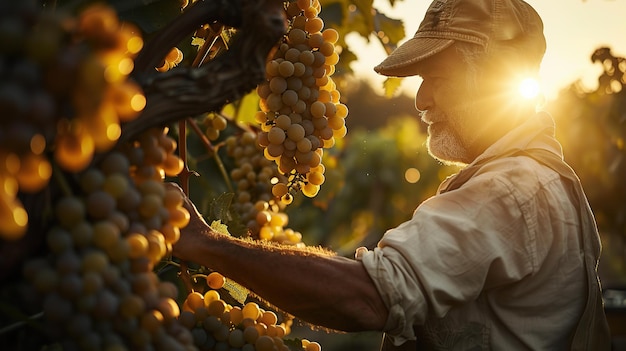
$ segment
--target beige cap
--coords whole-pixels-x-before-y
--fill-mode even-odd
[[[525,2],[520,0],[434,0],[429,7],[414,37],[395,49],[384,61],[373,69],[381,75],[402,77],[416,75],[415,64],[442,51],[450,46],[456,41],[460,41],[472,43],[482,46],[486,53],[497,52],[497,48],[506,46],[525,56],[525,60],[539,64],[543,57],[546,47],[542,20],[533,8]]]

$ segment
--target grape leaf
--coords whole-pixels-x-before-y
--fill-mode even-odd
[[[218,233],[225,235],[230,235],[229,230],[228,232],[228,227],[219,220],[215,220],[211,223],[210,227],[215,231]]]
[[[389,98],[393,96],[398,90],[402,82],[402,78],[394,77],[389,77],[384,81],[383,85],[385,92],[385,96]]]
[[[247,298],[249,294],[249,290],[237,283],[227,278],[223,287],[224,289],[228,291],[229,295],[234,299],[241,304],[243,304]]]
[[[354,0],[353,3],[356,7],[356,11],[352,12],[351,13],[348,20],[346,24],[352,31],[355,31],[365,38],[369,40],[369,37],[374,30],[373,18],[372,13],[372,0]]]
[[[393,19],[388,17],[384,14],[377,11],[374,17],[375,31],[377,32],[382,31],[387,39],[383,44],[387,52],[390,53],[398,44],[400,40],[404,39],[406,35],[403,23],[401,20]]]
[[[234,197],[234,193],[223,193],[213,200],[210,205],[209,213],[208,217],[213,218],[222,222],[226,222],[227,223],[230,219],[229,209]]]
[[[259,109],[259,101],[260,99],[256,91],[252,91],[239,100],[233,103],[227,105],[222,109],[222,113],[228,117],[236,121],[246,123],[254,124],[258,123],[254,119],[255,114]]]
[[[319,14],[319,16],[324,22],[324,27],[327,28],[333,27],[334,28],[340,27],[346,17],[347,5],[343,2],[335,0],[325,1],[322,4],[322,10]]]
[[[347,47],[342,50],[340,57],[340,60],[336,66],[336,72],[343,74],[348,73],[352,73],[353,71],[350,67],[350,63],[357,60],[358,58],[355,53],[350,50]]]

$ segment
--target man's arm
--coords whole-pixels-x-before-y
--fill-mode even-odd
[[[388,311],[378,292],[376,287],[361,262],[343,257],[331,255],[315,249],[303,249],[270,245],[236,238],[214,232],[202,219],[193,205],[187,200],[187,206],[192,218],[190,224],[182,230],[181,237],[174,247],[174,256],[203,265],[217,271],[251,290],[274,305],[295,316],[313,324],[337,330],[348,331],[382,330],[387,320]]]

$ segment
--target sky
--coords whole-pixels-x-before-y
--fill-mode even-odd
[[[580,79],[585,87],[592,89],[597,85],[597,78],[602,71],[599,64],[592,64],[590,57],[599,46],[608,46],[615,56],[626,57],[626,0],[526,0],[539,14],[543,20],[547,47],[540,73],[540,84],[547,99],[555,98],[560,90],[576,80]],[[356,35],[349,35],[346,39],[351,49],[357,53],[359,61],[352,63],[352,67],[358,75],[363,77],[382,88],[383,77],[379,76],[373,72],[373,67],[385,58],[386,54],[375,38],[368,41]],[[405,41],[414,35],[431,0],[397,0],[394,8],[390,7],[388,0],[374,0],[374,6],[389,17],[403,20],[407,37]],[[419,86],[420,78],[406,78],[401,88],[404,93],[413,95]]]

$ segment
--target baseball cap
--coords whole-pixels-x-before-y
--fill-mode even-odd
[[[487,54],[496,53],[499,47],[511,48],[525,59],[538,65],[541,61],[545,52],[546,44],[543,32],[543,22],[535,10],[528,4],[521,0],[434,0],[427,10],[423,20],[414,36],[394,50],[386,59],[373,69],[381,75],[402,77],[416,75],[415,65],[419,62],[438,53],[451,46],[455,41],[459,41],[477,44],[483,48]]]

